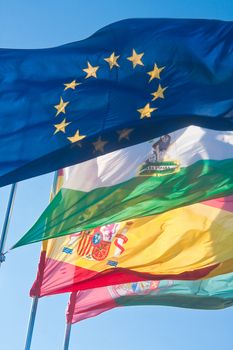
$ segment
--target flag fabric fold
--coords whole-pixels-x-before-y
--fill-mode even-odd
[[[149,141],[107,154],[77,165],[64,169],[64,184],[54,199],[31,229],[16,243],[15,247],[47,239],[91,229],[99,226],[152,215],[162,213],[172,209],[217,197],[233,195],[233,131],[218,131],[206,129],[195,126],[190,126]]]
[[[42,296],[112,285],[145,280],[157,280],[168,279],[193,280],[211,277],[225,273],[232,272],[233,260],[232,246],[233,242],[232,228],[233,220],[233,196],[224,198],[212,200],[172,210],[156,216],[140,218],[103,226],[43,242],[43,247],[37,277],[31,289],[31,296]]]
[[[195,309],[216,310],[226,308],[233,305],[233,274],[231,273],[200,281],[177,281],[171,280],[138,282],[91,289],[72,293],[70,299],[67,309],[66,317],[67,323],[73,324],[88,318],[93,317],[114,308],[128,306],[140,306],[153,305],[168,306]]]
[[[233,130],[233,81],[232,77],[233,55],[233,22],[227,22],[214,20],[166,19],[130,19],[108,25],[87,39],[58,47],[43,49],[0,49],[0,124],[1,128],[0,147],[0,187],[5,185],[91,159],[97,156],[140,143],[185,127],[191,124],[217,130]]]

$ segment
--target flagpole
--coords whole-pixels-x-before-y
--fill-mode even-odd
[[[71,323],[67,323],[66,326],[65,334],[64,339],[64,341],[63,350],[68,350],[69,348],[69,344],[71,332],[71,328],[72,324]]]
[[[4,249],[10,222],[12,212],[13,208],[16,191],[17,185],[17,183],[13,183],[15,184],[12,184],[8,201],[7,209],[6,211],[5,218],[2,230],[0,242],[0,266],[5,260]]]
[[[31,307],[30,316],[28,324],[28,328],[26,340],[25,345],[25,350],[30,350],[32,338],[34,326],[37,309],[38,304],[38,300],[39,298],[37,296],[33,298]]]
[[[24,350],[30,350],[31,346],[32,337],[33,333],[35,320],[36,316],[37,309],[39,297],[37,296],[35,297],[33,297],[31,307],[27,333],[26,339],[25,346]],[[58,176],[58,171],[55,171],[53,180],[52,189],[52,193],[54,194],[56,193],[56,189]]]

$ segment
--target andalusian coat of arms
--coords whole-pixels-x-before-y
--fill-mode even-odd
[[[138,171],[138,175],[143,176],[162,176],[172,174],[178,172],[180,169],[179,162],[176,160],[170,160],[168,156],[167,157],[167,152],[172,143],[171,142],[171,136],[167,134],[162,136],[156,141],[152,145],[152,149],[145,162],[139,167]]]

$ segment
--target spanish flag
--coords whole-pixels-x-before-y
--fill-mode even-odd
[[[41,296],[106,286],[110,285],[152,280],[193,280],[206,278],[233,271],[233,252],[232,248],[233,240],[232,230],[233,224],[233,196],[199,203],[165,212],[159,215],[143,217],[107,225],[50,240],[44,241],[39,266],[37,278],[31,290],[31,296]]]

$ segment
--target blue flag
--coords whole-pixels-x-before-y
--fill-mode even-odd
[[[88,39],[55,48],[27,50],[4,49],[0,50],[0,186],[45,173],[93,158],[102,154],[142,142],[186,126],[192,124],[218,130],[233,130],[233,23],[213,20],[155,19],[129,19],[112,24],[98,31]]]

